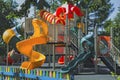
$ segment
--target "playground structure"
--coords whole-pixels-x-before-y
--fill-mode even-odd
[[[44,79],[42,80],[48,79],[55,80],[59,79],[61,80],[65,79],[70,80],[71,76],[69,73],[71,73],[77,65],[81,63],[83,64],[87,61],[94,61],[90,63],[95,66],[95,72],[97,72],[97,59],[100,58],[103,62],[110,70],[111,71],[120,74],[118,70],[119,68],[118,64],[116,63],[110,54],[111,44],[110,36],[98,36],[97,33],[83,35],[81,29],[85,27],[80,23],[82,22],[76,23],[76,15],[80,17],[83,16],[82,12],[80,11],[78,7],[71,4],[67,4],[70,6],[70,12],[68,12],[64,6],[64,5],[58,8],[55,15],[44,10],[40,11],[40,19],[33,19],[29,22],[29,26],[25,26],[26,27],[21,26],[6,30],[4,34],[3,35],[3,39],[7,44],[11,45],[13,49],[17,52],[20,52],[17,54],[22,54],[28,57],[27,61],[22,62],[20,69],[18,68],[13,69],[15,68],[8,67],[4,68],[5,67],[0,67],[1,73],[0,73],[2,76],[5,75],[8,77],[0,77],[4,80],[6,78],[11,78],[15,76],[16,79],[21,78],[21,79],[27,77],[25,78],[38,79]],[[45,58],[47,60],[50,55],[54,56],[53,57],[52,64],[53,62],[53,71],[45,70],[47,71],[42,71],[37,68],[41,67],[45,62]],[[55,57],[59,52],[63,54],[58,54],[61,58],[57,61],[61,64],[65,64],[67,66],[62,67],[60,71],[55,71],[56,66]],[[27,36],[28,34],[27,39],[21,40],[15,35],[17,35],[15,31],[16,31],[20,34],[24,32]],[[51,67],[50,63],[51,63],[49,58],[48,63],[49,63],[49,67]],[[96,45],[98,43],[98,50],[97,52]],[[43,54],[48,53],[48,57]],[[70,56],[72,56],[72,59],[70,59]],[[37,50],[41,53],[36,52]],[[73,21],[72,17],[73,18],[75,19]],[[87,65],[88,67],[91,65]],[[14,73],[18,74],[14,75]],[[69,13],[73,12],[72,13],[72,14]],[[79,26],[76,25],[79,24]],[[69,61],[69,63],[66,62]],[[12,77],[10,77],[8,76],[12,76]],[[25,24],[26,25],[26,21]]]

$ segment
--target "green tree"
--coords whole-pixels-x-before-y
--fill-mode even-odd
[[[0,7],[1,5],[0,10],[0,45],[1,53],[3,53],[5,56],[5,50],[6,48],[2,39],[2,35],[5,30],[12,27],[16,24],[16,20],[14,16],[13,18],[14,15],[15,7],[19,6],[14,2],[10,0],[0,0]],[[3,54],[0,54],[1,55]]]
[[[16,7],[17,5],[13,5],[13,2],[12,1],[4,1],[4,0],[0,0],[0,5],[1,5],[1,8],[0,8],[0,35],[2,35],[5,30],[6,29],[14,26],[14,23],[15,23],[15,18],[13,17],[12,16],[15,15],[13,13],[14,12],[14,7]],[[11,16],[11,17],[10,17]]]
[[[87,20],[85,21],[86,18],[85,19],[84,17],[84,22],[86,22],[89,24],[87,26],[89,30],[91,26],[92,27],[95,27],[96,23],[98,27],[101,27],[105,21],[109,16],[110,14],[113,10],[113,4],[110,3],[110,0],[54,0],[54,2],[51,6],[55,5],[54,6],[55,9],[59,6],[66,2],[68,2],[69,4],[69,2],[77,5],[84,13],[85,17],[86,17],[86,13],[87,15]]]
[[[110,28],[112,27],[113,28],[112,33],[113,31],[113,41],[115,45],[119,50],[120,48],[120,36],[119,38],[120,32],[120,8],[119,6],[119,11],[116,16],[113,20],[107,20],[104,25],[105,31],[106,29],[106,34],[110,34]]]
[[[75,4],[85,12],[86,9],[88,9],[88,15],[92,13],[94,13],[97,18],[98,18],[97,21],[97,22],[101,23],[107,19],[109,15],[113,10],[112,6],[114,5],[110,3],[110,0],[58,0],[54,0],[56,4],[56,1],[57,1],[62,4],[66,2],[70,3],[68,2]],[[104,16],[103,14],[104,12]]]
[[[120,7],[118,7],[119,12],[118,12],[116,17],[115,17],[114,21],[116,25],[116,27],[119,27],[120,29]]]
[[[115,26],[114,25],[113,21],[111,19],[106,21],[105,22],[103,26],[104,26],[105,31],[104,35],[109,35],[110,37],[110,31],[111,27]]]
[[[51,7],[47,4],[48,3],[44,1],[46,0],[39,0],[39,2],[35,2],[38,0],[25,0],[25,2],[21,5],[21,9],[19,10],[18,11],[16,7],[18,7],[17,1],[16,3],[14,0],[0,0],[0,6],[1,4],[0,13],[0,35],[2,35],[5,30],[14,26],[17,25],[16,19],[21,18],[28,15],[30,13],[28,13],[31,6],[31,5],[36,6],[37,6],[38,9],[42,9],[44,7],[42,6]]]
[[[35,0],[25,0],[25,2],[21,5],[21,9],[18,11],[17,9],[15,13],[17,14],[16,15],[21,17],[28,16],[29,12],[29,10],[31,7],[32,6],[36,6],[38,10],[39,9],[40,10],[44,8],[45,7],[50,8],[49,4],[44,0],[37,0],[39,1]]]
[[[117,15],[113,21],[114,26],[113,27],[113,40],[115,45],[119,50],[120,48],[120,35],[119,37],[120,33],[120,7],[117,9],[119,9],[119,13],[118,11]]]
[[[28,13],[25,11],[28,11],[30,7],[31,4],[35,5],[35,7],[36,5],[38,9],[43,9],[43,5],[44,6],[51,9],[51,11],[55,11],[55,9],[59,6],[60,6],[66,2],[70,3],[68,2],[75,4],[79,7],[85,12],[86,9],[88,9],[88,15],[91,13],[95,13],[95,16],[97,16],[97,20],[94,20],[98,23],[101,23],[107,19],[112,10],[112,3],[111,5],[110,0],[38,0],[38,2],[35,0],[25,0],[25,1],[21,6],[21,10],[18,11],[20,16],[20,12],[23,16],[24,13]],[[103,14],[104,11],[104,16]]]
[[[103,24],[109,16],[110,14],[113,10],[112,6],[114,5],[110,3],[110,0],[81,0],[80,4],[78,5],[80,6],[83,11],[84,9],[85,14],[87,9],[88,16],[87,14],[88,18],[87,19],[88,22],[88,26],[87,24],[88,28],[93,27],[95,27],[97,24],[97,27],[102,27]]]

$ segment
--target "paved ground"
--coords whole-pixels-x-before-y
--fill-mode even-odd
[[[105,75],[107,74],[103,75],[95,74],[97,75],[76,75],[74,76],[74,80],[117,80],[115,78],[110,75]]]

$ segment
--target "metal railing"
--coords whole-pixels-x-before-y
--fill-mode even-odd
[[[111,34],[111,49],[110,50],[112,54],[115,61],[119,61],[120,63],[119,58],[120,60],[120,50],[115,46],[118,46],[114,44],[117,44],[115,42],[115,38],[117,37],[118,39],[119,36],[115,36],[116,33],[118,33],[120,28],[112,28],[112,26],[110,32],[111,30],[110,34],[111,32],[110,36]],[[116,32],[116,30],[117,30],[117,31]]]
[[[70,32],[70,41],[74,44],[76,45],[74,46],[78,46],[78,38],[77,34],[71,31]]]
[[[76,32],[71,30],[70,33],[70,42],[73,44],[75,44],[73,45],[77,47],[79,51],[78,52],[82,51],[81,50],[81,46],[80,41],[82,39],[83,35],[82,31],[80,30],[82,29],[78,29]]]
[[[120,50],[115,46],[116,42],[115,44],[115,38],[117,37],[118,39],[119,36],[114,36],[116,35],[114,34],[119,32],[115,30],[117,30],[115,27],[114,30],[111,26],[110,34],[111,38],[111,42],[109,43],[111,43],[110,47],[111,45],[110,52],[112,56],[114,61],[114,65],[115,73],[117,72],[117,68],[120,64]],[[119,28],[118,29],[119,31]]]
[[[113,57],[113,58],[120,66],[120,60],[119,62],[120,56],[120,50],[117,48],[116,47],[112,42],[111,44],[112,48],[111,49],[111,53]]]

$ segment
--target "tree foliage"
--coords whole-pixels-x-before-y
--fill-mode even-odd
[[[17,14],[15,15],[23,17],[24,16],[28,16],[29,12],[29,10],[31,7],[31,5],[38,7],[36,8],[40,10],[44,8],[45,7],[50,8],[49,4],[44,0],[25,0],[25,2],[21,5],[21,9],[18,11],[16,11]]]
[[[87,11],[87,20],[86,21],[85,20],[86,18],[85,19],[84,17],[84,22],[85,22],[87,21],[88,23],[87,28],[88,26],[88,30],[90,27],[95,27],[96,24],[98,27],[101,27],[103,24],[107,19],[112,11],[114,10],[113,6],[114,5],[110,3],[110,0],[54,0],[54,2],[51,6],[55,5],[54,6],[55,10],[58,6],[60,6],[66,2],[75,4],[76,5],[82,10],[85,16],[86,17],[86,13]],[[60,4],[57,6],[57,5],[59,2]]]
[[[0,34],[4,33],[2,31],[4,31],[6,28],[13,27],[15,24],[14,25],[16,18],[20,18],[28,15],[29,14],[29,10],[31,6],[31,5],[36,6],[37,6],[38,9],[43,9],[44,7],[52,9],[55,9],[59,6],[61,6],[63,3],[68,2],[75,4],[80,8],[81,8],[84,13],[85,13],[86,9],[88,9],[88,19],[89,23],[91,21],[93,21],[91,22],[95,21],[94,24],[92,23],[93,27],[95,23],[96,24],[102,24],[107,18],[111,12],[113,10],[112,5],[110,2],[110,0],[50,0],[52,1],[46,0],[25,0],[25,2],[20,6],[21,8],[22,9],[18,10],[15,8],[19,5],[15,3],[17,2],[10,0],[6,0],[6,2],[3,1],[5,0],[0,0],[1,7],[0,10],[0,17],[1,17],[0,19],[1,23],[5,23],[4,24],[0,24],[0,25],[3,29],[2,28],[1,32]],[[93,16],[94,18],[94,20],[89,20],[92,19],[89,17]],[[92,13],[93,13],[93,15],[89,15]],[[54,11],[56,10],[52,10]]]
[[[14,26],[16,22],[16,19],[13,17],[15,14],[14,15],[15,7],[19,6],[17,4],[10,0],[0,0],[0,48],[2,51],[1,52],[5,50],[6,47],[5,46],[3,41],[2,40],[2,35],[5,30]],[[4,54],[6,53],[4,52],[3,52]],[[1,54],[0,53],[0,55],[1,55]]]
[[[119,37],[120,33],[120,6],[119,9],[119,13],[118,11],[117,15],[113,21],[113,25],[115,25],[111,27],[113,27],[113,39],[114,43],[119,50],[120,48],[120,35]]]
[[[119,38],[120,32],[120,9],[119,7],[119,11],[116,16],[113,20],[107,20],[104,25],[105,31],[106,29],[106,34],[110,34],[110,28],[113,28],[112,33],[113,31],[113,39],[112,37],[113,41],[113,42],[118,49],[120,49],[120,36]]]
[[[111,27],[115,26],[114,25],[112,20],[110,20],[112,19],[108,20],[104,23],[103,27],[104,25],[105,31],[104,35],[109,35],[110,37],[110,31]]]
[[[94,20],[94,24],[102,24],[109,16],[109,15],[113,10],[112,6],[114,5],[110,3],[110,0],[81,0],[81,3],[78,5],[84,10],[88,9],[88,19],[90,20],[92,16],[94,18],[93,22]],[[90,15],[91,14],[93,15]]]
[[[0,0],[0,6],[1,4],[0,13],[0,35],[2,35],[5,30],[6,29],[14,26],[15,20],[14,16],[13,18],[14,14],[15,8],[17,5],[16,4],[14,5],[15,4],[11,1],[8,1]]]

